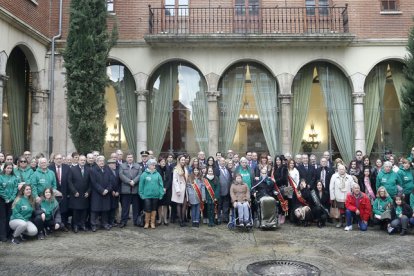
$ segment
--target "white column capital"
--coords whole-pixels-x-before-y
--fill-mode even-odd
[[[135,91],[136,96],[137,94],[138,101],[146,101],[148,94],[149,96],[149,91],[147,90],[139,90]]]
[[[206,91],[206,96],[207,94],[208,100],[209,102],[213,101],[217,101],[217,99],[220,95],[220,92],[218,91]]]

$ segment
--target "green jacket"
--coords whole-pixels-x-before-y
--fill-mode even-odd
[[[10,220],[16,219],[20,219],[25,221],[29,221],[33,214],[34,209],[27,198],[23,196],[23,197],[18,198],[16,199],[17,201],[14,205],[12,209],[12,214]]]
[[[384,199],[377,197],[374,202],[373,205],[373,209],[374,215],[380,215],[385,211],[390,208],[393,204],[393,201],[390,196]]]
[[[6,203],[13,202],[16,197],[18,190],[18,180],[16,176],[12,175],[6,175],[2,174],[1,176],[0,174],[0,196],[4,199]]]
[[[139,188],[138,192],[141,198],[144,199],[162,199],[162,198],[164,194],[164,186],[163,181],[161,175],[157,172],[159,171],[155,170],[152,172],[148,169],[146,169],[142,174],[140,177],[139,184]]]
[[[399,169],[398,174],[400,178],[402,183],[403,193],[406,194],[410,194],[414,188],[414,181],[413,174],[411,169],[406,170],[402,168]]]
[[[21,182],[25,182],[29,183],[30,179],[34,172],[32,168],[29,166],[24,170],[20,168],[14,168],[14,173],[19,180],[19,184]]]
[[[410,202],[409,203],[411,208],[414,210],[414,194],[411,194],[410,197]]]
[[[386,173],[385,173],[383,169],[378,173],[376,181],[376,187],[377,189],[382,186],[386,189],[390,197],[393,198],[397,193],[397,185],[402,186],[401,180],[399,175],[395,172],[391,170],[390,172]]]
[[[52,198],[54,199],[52,200],[43,199],[40,204],[41,209],[44,211],[46,220],[50,220],[53,218],[53,214],[55,210],[59,205],[59,204],[56,199]]]
[[[236,169],[234,174],[241,174],[243,182],[247,184],[248,188],[251,189],[253,182],[253,174],[249,166],[248,165],[246,169],[242,169],[241,165],[239,165]]]
[[[55,191],[57,188],[55,173],[47,168],[45,172],[40,168],[38,168],[32,175],[30,179],[30,184],[32,189],[32,193],[34,197],[41,196],[45,189],[52,187]]]

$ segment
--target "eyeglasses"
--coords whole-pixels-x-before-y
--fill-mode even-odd
[[[27,161],[25,160],[21,160],[18,162],[23,163],[27,163]]]

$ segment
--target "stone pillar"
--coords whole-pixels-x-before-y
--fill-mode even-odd
[[[366,153],[365,127],[364,118],[364,107],[363,102],[365,94],[364,91],[364,84],[366,76],[360,73],[356,73],[350,77],[352,84],[353,91],[352,95],[353,99],[354,124],[355,132],[355,150],[361,150],[365,155]]]
[[[147,98],[149,91],[147,90],[139,90],[135,92],[137,95],[137,152],[135,153],[138,158],[137,159],[137,160],[141,159],[139,153],[143,150],[148,150],[147,141]],[[160,153],[154,153],[157,155]]]
[[[208,153],[206,153],[207,156],[211,155],[215,155],[215,154],[218,150],[219,125],[219,114],[218,107],[217,98],[220,94],[219,91],[207,91],[206,94],[207,94],[208,102],[208,137]]]
[[[292,122],[291,105],[291,101],[292,95],[286,94],[280,94],[279,97],[281,106],[279,116],[281,116],[281,151],[282,154],[288,153],[292,154],[292,141],[291,130]]]
[[[279,98],[280,100],[280,109],[279,116],[281,116],[281,129],[278,131],[282,134],[280,136],[281,142],[281,153],[283,154],[288,153],[292,154],[292,135],[291,137],[292,119],[291,102],[292,94],[291,89],[294,77],[292,74],[286,73],[277,76],[278,81],[280,90]]]
[[[33,156],[38,153],[47,153],[47,141],[48,143],[47,134],[47,119],[47,113],[48,105],[49,91],[45,90],[38,90],[34,89],[32,93],[32,113],[31,140],[31,144],[30,149],[32,152]]]
[[[7,76],[4,74],[0,73],[0,115],[2,119],[3,117],[2,118],[3,111],[3,98],[4,88],[7,80]],[[2,122],[0,122],[0,151],[3,151],[2,138]]]

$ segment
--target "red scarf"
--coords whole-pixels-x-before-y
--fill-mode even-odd
[[[288,201],[284,199],[282,193],[280,191],[279,187],[278,187],[273,175],[273,172],[272,175],[271,179],[274,183],[274,187],[276,192],[277,192],[277,197],[281,205],[282,210],[286,213],[285,214],[286,216],[288,213]]]
[[[199,198],[200,206],[200,210],[203,211],[204,207],[204,203],[202,199],[202,194],[197,184],[194,179],[194,182],[191,184],[196,193],[198,200]]]
[[[288,175],[288,179],[289,183],[292,187],[297,198],[302,204],[303,205],[308,206],[307,202],[305,200],[301,195],[299,191],[298,191],[294,182],[292,178]]]

